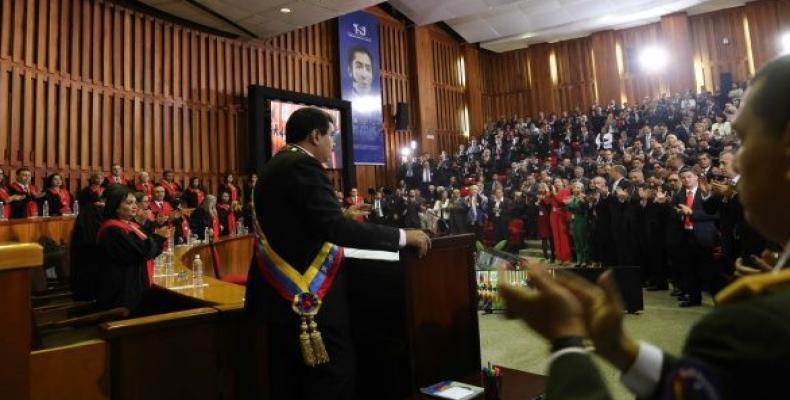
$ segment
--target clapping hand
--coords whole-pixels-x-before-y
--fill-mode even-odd
[[[370,204],[360,203],[358,204],[350,205],[345,211],[345,215],[351,218],[355,218],[360,216],[364,217],[370,214],[371,209]]]
[[[677,212],[683,215],[692,215],[693,212],[691,208],[690,208],[684,204],[678,204],[678,206],[676,208]]]
[[[660,203],[665,203],[668,198],[667,194],[660,186],[656,192],[655,198],[655,202]]]

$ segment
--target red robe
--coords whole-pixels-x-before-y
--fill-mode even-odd
[[[149,197],[149,200],[152,196],[153,184],[152,185],[149,181],[148,183],[137,183],[135,186],[135,190],[141,192],[145,195]]]
[[[34,196],[38,191],[33,184],[28,184],[26,189],[18,182],[14,182],[11,186],[16,192],[28,194],[30,197],[25,206],[26,210],[26,217],[31,217],[38,216],[38,206],[35,200]]]
[[[0,188],[0,202],[1,200],[4,206],[3,209],[3,218],[8,219],[10,218],[10,212],[11,208],[8,200],[10,196],[5,188]]]
[[[554,255],[556,260],[561,261],[571,261],[571,240],[568,222],[569,224],[570,214],[566,207],[564,200],[570,197],[570,189],[566,188],[559,191],[555,194],[550,194],[545,197],[543,201],[546,204],[551,206],[550,221],[552,234],[554,242]]]
[[[57,189],[52,188],[48,189],[49,193],[50,193],[58,198],[61,204],[61,207],[59,211],[61,215],[70,214],[71,212],[71,196],[67,190],[61,188]],[[49,205],[52,207],[52,204]]]
[[[179,192],[180,188],[178,184],[174,182],[170,182],[165,180],[166,179],[161,179],[159,183],[165,189],[167,197],[172,199],[172,198],[176,197],[177,192]]]
[[[118,184],[126,186],[128,185],[128,182],[126,178],[123,174],[120,177],[120,182],[116,182],[115,180],[115,176],[111,174],[106,177],[105,178],[104,185],[114,184]]]
[[[364,203],[364,198],[360,196],[359,196],[354,197],[350,196],[345,199],[345,203],[350,206],[353,205],[360,204]],[[357,216],[355,219],[358,221],[362,222],[364,221],[364,217],[362,216]]]
[[[157,203],[157,202],[153,200],[149,202],[149,208],[152,212],[154,216],[154,220],[160,216],[170,216],[172,211],[172,207],[169,202],[163,200],[161,208]],[[169,221],[166,225],[170,225]]]
[[[232,183],[225,183],[221,186],[220,190],[220,194],[222,191],[226,191],[229,193],[230,197],[230,201],[237,201],[239,196],[238,195],[238,189],[236,185]]]
[[[225,222],[228,230],[227,234],[235,235],[236,231],[236,217],[229,204],[217,204],[217,208],[222,210],[227,213],[226,220]]]

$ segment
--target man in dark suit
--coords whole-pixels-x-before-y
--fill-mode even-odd
[[[328,114],[318,109],[307,107],[293,112],[286,125],[287,148],[273,157],[264,167],[254,193],[256,215],[260,228],[257,235],[265,235],[272,250],[302,275],[327,242],[340,246],[393,251],[407,245],[418,247],[423,255],[431,245],[428,237],[420,231],[404,231],[385,226],[361,223],[343,215],[323,166],[331,156],[334,122]],[[246,297],[246,308],[253,318],[266,324],[268,339],[268,357],[272,399],[350,399],[353,393],[354,365],[344,271],[341,267],[325,296],[316,318],[329,358],[327,363],[309,366],[300,353],[299,330],[300,317],[291,309],[293,296],[289,299],[271,284],[271,266],[257,261],[263,257],[255,257],[250,267]],[[365,213],[364,205],[349,206],[350,214]]]
[[[552,281],[543,267],[535,266],[530,270],[536,291],[532,292],[500,284],[500,292],[506,301],[509,316],[521,318],[553,344],[546,391],[548,398],[569,399],[611,399],[595,364],[583,346],[585,336],[591,338],[598,353],[622,372],[625,385],[640,398],[661,399],[764,399],[783,398],[787,392],[786,377],[790,364],[790,271],[784,270],[790,258],[790,214],[785,211],[790,198],[790,185],[776,185],[776,178],[790,174],[790,111],[786,106],[790,101],[790,56],[783,56],[768,63],[754,78],[734,126],[743,140],[738,157],[742,178],[738,187],[748,221],[770,240],[787,245],[774,267],[775,274],[739,278],[719,296],[717,307],[693,326],[685,344],[682,357],[674,357],[649,344],[636,342],[623,329],[622,305],[612,274],[604,273],[596,286],[568,275]]]
[[[699,184],[699,170],[695,168],[688,168],[681,171],[680,176],[684,188],[672,200],[678,219],[676,223],[682,224],[683,230],[683,238],[681,251],[682,289],[686,295],[680,299],[680,307],[697,306],[701,304],[701,290],[706,287],[710,293],[715,294],[721,288],[723,283],[719,271],[714,271],[713,256],[713,248],[716,243],[717,235],[716,223],[718,219],[718,214],[711,214],[706,211],[703,202],[713,194],[702,189]]]

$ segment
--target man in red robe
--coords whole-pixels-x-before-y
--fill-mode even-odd
[[[117,184],[121,185],[128,186],[128,182],[123,172],[123,167],[119,164],[113,164],[111,167],[111,173],[106,177],[102,183],[102,186],[105,187],[112,184]]]
[[[153,198],[153,184],[150,180],[150,177],[147,171],[142,171],[139,175],[138,181],[135,186],[135,190],[149,196],[149,198]]]
[[[166,193],[166,197],[169,201],[180,197],[182,193],[182,189],[179,184],[174,181],[174,172],[167,170],[163,172],[163,176],[159,183],[164,189]]]
[[[153,199],[149,202],[149,207],[155,218],[155,225],[159,227],[167,225],[171,226],[171,219],[172,207],[170,203],[165,199],[166,195],[166,189],[161,185],[156,185],[153,189]]]
[[[34,217],[39,215],[38,208],[37,199],[44,197],[45,193],[41,192],[32,185],[32,173],[28,167],[22,167],[17,170],[16,175],[17,182],[15,182],[9,186],[8,193],[17,200],[10,200],[10,218],[19,218]]]

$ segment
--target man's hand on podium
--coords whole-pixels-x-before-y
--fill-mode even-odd
[[[423,257],[431,247],[431,241],[427,234],[420,230],[414,229],[410,229],[405,231],[406,235],[406,245],[417,248],[419,257]]]

